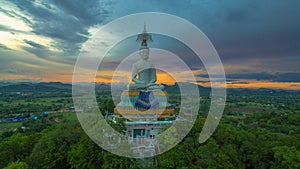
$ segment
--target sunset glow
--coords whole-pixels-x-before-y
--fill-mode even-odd
[[[166,12],[186,19],[204,32],[215,47],[223,64],[228,81],[227,88],[266,88],[300,90],[300,76],[299,67],[300,63],[299,36],[298,12],[299,10],[292,4],[281,2],[289,11],[278,14],[278,8],[261,1],[261,6],[272,6],[267,8],[259,8],[253,13],[242,12],[251,10],[242,2],[224,4],[226,7],[208,1],[205,7],[182,1],[175,4],[167,10],[163,8],[165,2],[154,3],[146,2],[127,2],[111,3],[105,0],[103,4],[94,2],[92,10],[83,4],[72,7],[64,6],[68,3],[56,2],[43,3],[39,1],[25,2],[0,1],[0,81],[59,81],[68,83],[72,82],[74,66],[78,56],[87,41],[104,25],[120,17],[142,11],[148,11],[152,7],[159,12]],[[101,83],[130,83],[131,76],[130,72],[114,75],[114,71],[110,65],[116,64],[120,59],[124,59],[123,51],[127,48],[138,49],[139,44],[133,39],[131,45],[122,44],[109,54],[107,62],[103,71],[97,73],[96,78],[93,72],[89,72],[88,67],[84,70],[80,81],[85,82],[95,81]],[[209,87],[211,83],[209,78],[205,76],[205,67],[196,61],[186,47],[179,46],[170,38],[165,37],[161,39],[157,38],[151,43],[150,48],[154,47],[169,51],[176,55],[180,54],[186,65],[191,68],[197,84]],[[159,56],[158,62],[162,69],[165,68],[175,74],[176,78],[164,72],[157,71],[157,83],[172,84],[179,82],[194,81],[185,77],[185,73],[178,64],[165,56]],[[103,44],[94,49],[96,53],[118,37],[110,32],[100,32]],[[241,15],[235,15],[234,6],[241,7]],[[190,11],[178,13],[182,6],[189,7]],[[87,64],[96,60],[86,58]],[[153,25],[147,25],[150,33]],[[195,13],[205,17],[195,17]],[[98,11],[107,11],[105,15]],[[190,31],[182,32],[188,35]],[[212,81],[218,87],[218,82]],[[138,25],[142,29],[143,23]],[[125,4],[129,8],[124,8]]]
[[[281,89],[296,90],[300,90],[300,83],[292,82],[294,83],[288,82],[263,82],[257,81],[259,82],[251,82],[247,84],[227,84],[227,87],[230,88],[268,88]]]

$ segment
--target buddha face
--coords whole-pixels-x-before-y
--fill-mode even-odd
[[[139,54],[143,60],[148,60],[149,56],[149,49],[141,49],[139,52]]]

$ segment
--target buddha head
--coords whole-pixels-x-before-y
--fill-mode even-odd
[[[139,54],[141,57],[141,59],[146,60],[148,60],[149,56],[149,48],[140,48],[139,53]]]

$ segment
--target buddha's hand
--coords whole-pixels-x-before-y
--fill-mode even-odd
[[[149,83],[148,86],[150,86],[157,85],[155,83]]]

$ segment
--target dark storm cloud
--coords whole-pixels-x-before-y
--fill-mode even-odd
[[[219,26],[211,29],[207,31],[218,51],[223,60],[237,58],[241,59],[250,57],[254,59],[256,58],[260,59],[261,57],[268,58],[276,58],[289,55],[300,55],[300,49],[298,46],[300,45],[300,24],[298,21],[300,14],[299,6],[300,2],[296,0],[284,1],[275,0],[271,3],[266,1],[260,1],[256,0],[252,1],[237,1],[233,0],[231,1],[227,1],[220,4],[220,11],[215,10],[218,15]],[[218,20],[213,20],[214,22]]]
[[[101,78],[99,79],[111,80],[113,75],[113,74],[109,75],[97,75],[96,78],[98,79]]]
[[[14,3],[24,12],[31,16],[33,22],[31,25],[33,33],[51,38],[55,41],[51,45],[63,51],[62,55],[68,57],[76,55],[78,53],[82,43],[86,41],[88,36],[90,36],[88,29],[92,26],[103,22],[106,17],[110,14],[109,9],[110,3],[105,3],[104,1],[92,0],[87,1],[77,0],[67,0],[61,1],[57,0],[53,1],[47,0],[42,2],[41,4],[30,1],[21,1],[15,0]],[[11,15],[15,15],[14,13],[10,13]],[[25,18],[22,20],[26,20]]]
[[[251,84],[249,82],[239,81],[235,82],[231,82],[231,84]]]
[[[300,15],[300,1],[295,0],[285,1],[275,0],[271,2],[255,0],[251,1],[239,0],[232,0],[228,1],[219,1],[220,3],[216,6],[211,15],[208,15],[210,19],[202,22],[202,26],[206,24],[209,26],[203,27],[203,30],[210,39],[217,50],[223,63],[229,65],[233,62],[238,63],[245,63],[249,61],[263,62],[265,65],[265,70],[274,72],[278,69],[285,70],[291,72],[298,72],[298,67],[292,66],[286,67],[286,65],[291,65],[283,58],[289,56],[300,56],[300,22],[298,22]],[[294,61],[300,63],[300,59]],[[252,78],[256,79],[254,74]],[[258,75],[259,80],[261,76]],[[200,21],[197,22],[201,25]]]
[[[218,51],[222,61],[236,59],[243,60],[244,58],[259,59],[262,57],[270,59],[290,55],[300,55],[300,46],[300,22],[298,22],[300,15],[300,1],[296,0],[283,1],[279,0],[275,0],[271,2],[267,1],[255,0],[250,1],[244,0],[231,0],[227,1],[219,0],[213,1],[201,0],[179,1],[153,1],[149,2],[141,1],[138,2],[129,0],[125,2],[136,3],[137,6],[147,6],[142,9],[150,11],[150,5],[156,11],[167,12],[184,18],[196,25],[206,34]],[[133,9],[133,12],[138,12],[138,9]]]
[[[246,10],[242,8],[236,8],[238,9],[234,9],[228,10],[228,13],[226,13],[225,17],[228,22],[239,23],[247,22],[251,19],[250,14],[252,13],[249,8],[246,8]],[[252,7],[251,9],[253,9]]]
[[[276,80],[274,81],[283,82],[300,82],[300,73],[283,73],[285,74],[280,74],[278,75]]]
[[[27,40],[25,38],[24,43],[25,43],[31,46],[30,47],[26,46],[24,46],[21,48],[28,52],[33,54],[38,57],[43,59],[56,62],[68,64],[71,64],[75,62],[75,59],[73,58],[61,57],[57,57],[60,53],[52,51],[46,46],[39,44],[33,41]]]
[[[29,25],[33,24],[32,23],[27,17],[19,14],[12,10],[8,10],[6,9],[0,8],[0,12],[2,12],[11,17],[15,18],[20,19],[24,22]]]
[[[10,48],[2,44],[0,44],[0,49],[11,50]]]
[[[39,46],[30,42],[28,44],[32,47],[24,47],[24,49],[41,57],[52,60],[52,54],[56,56],[55,62],[59,59],[73,61],[79,50],[81,44],[85,42],[90,35],[88,30],[91,26],[111,21],[122,16],[138,12],[163,12],[172,14],[186,19],[201,29],[208,37],[216,48],[224,65],[229,65],[233,64],[238,65],[242,63],[251,68],[246,72],[254,71],[256,67],[251,67],[251,61],[262,65],[263,69],[258,70],[265,72],[277,72],[277,70],[288,72],[299,72],[298,63],[300,64],[300,22],[298,21],[300,16],[300,0],[294,0],[285,1],[279,0],[265,1],[257,0],[230,0],[226,1],[220,0],[211,1],[207,0],[191,0],[137,1],[135,0],[117,1],[88,0],[90,1],[76,0],[45,0],[40,3],[24,0],[10,0],[21,10],[16,12],[12,10],[4,10],[0,8],[1,12],[13,17],[20,19],[29,25],[32,29],[32,33],[53,39],[53,42],[48,46]],[[153,35],[154,41],[150,46],[169,50],[177,55],[193,70],[198,70],[203,67],[200,60],[191,50],[186,47]],[[229,78],[235,79],[240,78],[263,80],[267,80],[288,81],[287,76],[293,81],[298,81],[296,75],[292,74],[282,74],[254,73],[245,75],[239,74],[228,74]],[[116,67],[117,62],[109,61],[106,67],[108,68]],[[9,32],[15,32],[13,28],[4,27],[0,25],[0,29]],[[51,53],[48,48],[57,48],[63,53]],[[123,51],[118,56],[128,56]],[[288,64],[288,62],[292,62],[297,64]],[[151,31],[151,25],[149,25],[149,31]],[[287,57],[294,57],[288,60]],[[135,43],[134,39],[131,43]],[[136,47],[129,47],[135,49]]]
[[[51,53],[48,48],[42,45],[32,41],[26,40],[24,40],[25,43],[29,45],[30,45],[30,47],[24,46],[22,48],[27,51],[35,55],[40,58],[46,59],[48,60],[51,55],[49,54]]]
[[[225,81],[218,79],[212,79],[210,80],[198,80],[195,82],[202,83],[215,82],[222,82],[222,83]],[[230,80],[226,79],[226,82],[235,83],[239,83],[235,81],[238,81],[236,80]]]
[[[45,47],[44,46],[32,41],[26,40],[24,40],[25,43],[30,45],[31,46],[36,48],[45,49]]]
[[[54,0],[52,4],[56,4],[62,11],[64,11],[72,16],[76,17],[77,19],[81,21],[82,24],[90,26],[96,23],[102,22],[104,18],[109,16],[110,12],[107,8],[111,3],[112,2],[108,2],[96,0],[85,1],[77,0],[78,1],[70,0],[63,0],[65,1],[58,0]]]
[[[10,32],[11,34],[20,33],[24,33],[24,31],[17,30],[6,26],[0,25],[0,29],[1,31]]]
[[[265,73],[248,73],[246,74],[230,74],[226,75],[226,78],[231,79],[249,79],[261,81],[262,80],[269,80],[276,79],[276,76],[271,74]]]
[[[270,80],[275,78],[277,76],[266,73],[248,73],[246,74],[226,74],[226,78],[229,79],[241,79],[258,80]],[[200,74],[196,76],[204,78],[209,78],[208,74]],[[218,74],[212,76],[215,78],[222,78],[222,75],[216,75]]]
[[[205,0],[191,0],[173,1],[169,0],[161,1],[142,1],[128,0],[117,3],[118,13],[119,16],[139,12],[147,12],[151,11],[164,12],[179,16],[193,23],[205,33],[215,47],[219,54],[222,61],[229,64],[234,59],[240,62],[244,62],[248,60],[255,60],[266,59],[270,61],[270,65],[272,65],[271,60],[278,59],[277,62],[280,62],[280,58],[287,56],[300,56],[300,22],[298,21],[300,16],[300,0],[294,0],[285,1],[279,0],[268,1],[254,0],[250,1],[244,0],[230,0],[226,1],[220,0],[211,1]],[[188,65],[197,68],[198,66],[194,65],[196,57],[189,57],[193,55],[185,55]],[[295,72],[298,68],[294,66],[285,71]],[[151,31],[151,25],[149,25],[149,31]],[[286,64],[283,60],[282,66]],[[300,64],[300,60],[296,61]],[[272,70],[275,68],[270,66]]]
[[[228,82],[237,80],[242,79],[253,80],[264,81],[283,82],[300,82],[300,73],[281,73],[271,74],[263,72],[261,73],[253,73],[235,74],[226,74],[226,78]],[[198,77],[205,78],[209,78],[208,74],[199,74]],[[214,78],[222,78],[222,75],[213,75]]]
[[[120,64],[122,60],[120,60],[112,61],[105,58],[104,58],[100,64],[99,63],[98,70],[115,70],[119,64]]]

